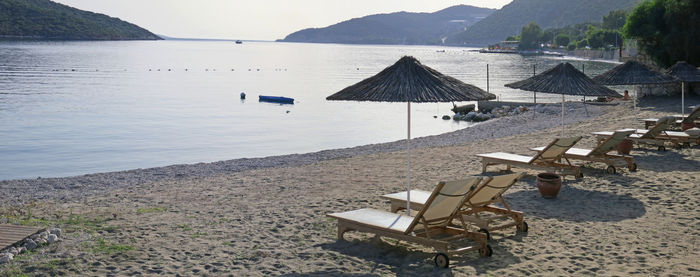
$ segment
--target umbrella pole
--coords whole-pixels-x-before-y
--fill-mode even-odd
[[[537,105],[536,98],[536,91],[533,91],[533,105],[534,103],[533,110],[533,119],[535,118],[536,114]],[[535,73],[536,68],[536,64],[533,64],[533,77],[536,76],[536,71]]]
[[[637,90],[635,91],[635,95],[633,101],[633,105],[634,121],[632,125],[633,127],[636,123],[637,125],[637,109],[636,104],[638,96],[638,92],[641,90],[641,86],[638,86]]]
[[[564,120],[565,102],[565,96],[566,95],[562,94],[562,132],[561,136],[563,139],[565,131],[564,128]]]
[[[407,166],[407,178],[406,182],[407,186],[407,204],[406,211],[408,216],[410,216],[410,193],[411,189],[410,180],[410,143],[411,137],[410,133],[411,125],[411,117],[410,100],[407,104],[408,119],[407,120],[407,131],[408,129],[407,136],[407,155],[408,159]]]
[[[536,97],[536,92],[533,92],[533,105],[534,103],[533,110],[533,118],[535,118],[537,106]]]
[[[682,94],[682,108],[681,106],[682,114],[682,118],[685,118],[684,113],[684,82],[681,82],[681,84],[682,90],[681,88]]]

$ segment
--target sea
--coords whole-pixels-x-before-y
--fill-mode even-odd
[[[503,101],[532,102],[533,93],[505,88],[504,84],[524,79],[567,60],[592,77],[613,67],[612,63],[567,58],[477,53],[474,48],[434,46],[314,44],[305,43],[209,41],[195,40],[167,40],[163,41],[38,41],[0,41],[0,180],[45,177],[60,177],[121,170],[309,152],[405,139],[407,135],[407,104],[401,103],[326,101],[326,97],[377,73],[406,55],[413,56],[429,67],[483,89],[487,89]],[[473,123],[440,119],[444,115],[451,115],[452,103],[411,103],[411,137],[417,137],[440,134],[470,127]],[[258,102],[258,95],[284,96],[296,99],[292,105]],[[537,102],[560,102],[561,95],[537,93]]]

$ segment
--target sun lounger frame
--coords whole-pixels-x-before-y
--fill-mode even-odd
[[[700,105],[699,105],[685,117],[682,115],[673,115],[675,122],[674,120],[675,125],[688,124],[692,123],[696,125],[700,123],[697,118],[700,118]],[[645,123],[645,129],[649,129],[649,127],[654,125],[658,123],[659,118],[648,118],[644,119],[639,119]]]
[[[579,179],[583,176],[580,171],[580,168],[571,164],[569,160],[563,157],[564,151],[558,156],[547,158],[543,157],[543,154],[552,147],[563,147],[567,149],[570,148],[578,142],[582,137],[579,136],[568,139],[574,139],[570,145],[557,145],[557,143],[563,139],[559,138],[554,140],[545,147],[543,151],[539,152],[527,162],[516,161],[514,160],[489,156],[486,155],[497,153],[478,154],[477,156],[482,157],[482,173],[487,172],[487,166],[505,164],[507,171],[511,171],[512,166],[529,169],[538,170],[546,170],[560,173],[562,175],[572,175]],[[563,164],[561,160],[567,161]]]
[[[678,146],[685,145],[690,146],[690,143],[700,144],[700,138],[693,138],[683,132],[667,131],[666,129],[671,125],[672,118],[665,118],[661,120],[649,130],[631,129],[622,129],[625,130],[632,130],[636,131],[627,138],[640,145],[647,145],[656,146],[659,151],[665,151],[665,142],[669,142],[678,147]],[[611,132],[601,131],[603,132],[593,132],[592,134],[596,136],[599,142],[614,134]]]
[[[603,163],[607,165],[606,172],[613,174],[616,172],[616,167],[626,166],[629,170],[633,172],[637,170],[637,166],[635,162],[634,157],[629,155],[615,154],[607,153],[615,149],[614,148],[621,142],[634,132],[634,130],[629,129],[616,131],[610,136],[608,136],[598,141],[598,145],[592,150],[585,149],[571,148],[564,153],[563,157],[567,159],[589,161]],[[577,151],[588,151],[588,154],[584,155],[578,154]],[[541,148],[530,148],[534,151],[541,151]],[[617,140],[616,144],[612,145],[615,141],[613,140]]]
[[[460,218],[458,218],[462,224],[462,228],[450,225],[457,216],[459,208],[463,205],[466,198],[476,187],[483,178],[478,177],[474,177],[469,191],[463,195],[441,195],[451,197],[462,197],[452,214],[447,217],[436,218],[431,220],[427,220],[424,215],[431,204],[445,185],[445,182],[440,182],[426,202],[426,205],[417,212],[408,228],[403,232],[386,228],[383,228],[344,218],[336,214],[328,214],[327,216],[338,220],[338,225],[337,236],[339,240],[344,239],[344,234],[349,231],[355,231],[375,234],[377,237],[386,237],[418,244],[433,248],[438,251],[436,258],[436,263],[441,254],[449,261],[446,256],[469,251],[478,251],[481,256],[490,256],[492,252],[491,248],[488,244],[488,238],[486,234],[469,231],[466,227],[466,223]],[[465,239],[473,241],[477,244],[475,245],[449,250],[451,242]],[[422,229],[415,229],[420,224]]]
[[[483,232],[490,238],[490,232],[515,226],[518,231],[527,231],[528,227],[522,212],[512,210],[505,200],[502,195],[506,190],[525,176],[525,173],[515,173],[494,177],[497,178],[508,178],[505,183],[495,187],[494,178],[486,177],[472,193],[467,198],[459,212],[460,222],[463,227],[470,223],[475,225],[479,228],[479,232]],[[488,200],[477,203],[471,203],[470,199],[475,196],[486,187],[495,188],[501,190],[497,195]],[[406,208],[406,199],[402,197],[398,197],[394,194],[388,194],[381,197],[390,200],[392,213]],[[411,209],[420,210],[425,204],[421,202],[415,202],[419,199],[412,198],[411,205]],[[512,222],[493,226],[492,223],[505,218],[509,218],[513,220]],[[499,216],[485,219],[478,215],[483,212],[490,212]],[[505,208],[500,208],[492,205],[493,204],[500,203]]]

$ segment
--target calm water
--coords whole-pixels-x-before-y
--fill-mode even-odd
[[[325,97],[376,73],[405,55],[413,55],[426,65],[471,84],[486,89],[486,64],[490,65],[490,91],[505,100],[531,101],[532,93],[507,89],[503,84],[531,76],[533,63],[539,72],[561,61],[554,58],[480,54],[461,48],[417,46],[372,46],[247,42],[241,45],[218,41],[138,41],[134,42],[0,42],[0,179],[66,176],[138,168],[306,152],[398,140],[406,137],[406,105],[400,103],[328,102]],[[433,119],[434,115],[450,114],[451,103],[412,104],[412,137],[433,135],[468,127],[469,123]],[[288,96],[296,99],[295,105],[280,105],[257,102],[259,94]],[[585,63],[586,73],[595,75],[614,66],[606,63],[574,61],[575,66]],[[560,102],[559,95],[538,94],[538,102]],[[248,100],[239,100],[239,92],[247,92]]]

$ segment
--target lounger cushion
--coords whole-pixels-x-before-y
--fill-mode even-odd
[[[417,203],[422,204],[426,203],[432,192],[420,190],[411,190],[410,199],[412,203]],[[384,198],[392,200],[400,200],[405,201],[407,198],[407,194],[408,193],[405,191],[394,193],[383,195],[382,198]]]
[[[693,138],[700,137],[700,128],[695,127],[690,129],[689,129],[684,132],[689,135],[689,136]]]
[[[575,148],[571,148],[565,152],[565,154],[570,155],[583,156],[587,156],[593,150],[589,149]],[[531,148],[531,150],[536,151],[541,151],[545,148],[543,147],[537,147],[535,148]]]
[[[370,226],[394,231],[404,233],[410,226],[414,218],[403,214],[392,213],[387,211],[366,208],[362,209],[338,213],[334,213],[327,215],[330,217]]]
[[[527,156],[502,152],[493,152],[495,153],[479,154],[477,156],[485,158],[495,159],[500,160],[504,160],[523,163],[528,163],[532,160],[533,156]]]
[[[676,137],[681,138],[689,137],[689,134],[685,132],[673,131],[665,131],[660,134],[660,136]]]

